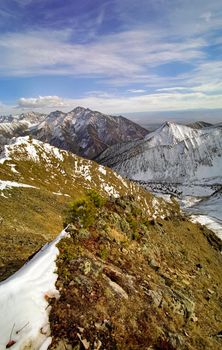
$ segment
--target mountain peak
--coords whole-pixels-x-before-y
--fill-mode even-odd
[[[83,106],[78,106],[71,111],[72,112],[79,113],[83,112],[88,111],[92,112],[93,111],[88,108],[82,107]]]
[[[50,117],[54,117],[58,116],[65,115],[65,113],[59,110],[57,110],[52,112],[47,116]]]

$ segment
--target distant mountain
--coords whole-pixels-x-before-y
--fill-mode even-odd
[[[13,115],[4,116],[0,116],[0,123],[6,123],[25,122],[29,125],[37,124],[38,123],[44,119],[47,115],[47,114],[35,112],[26,112],[28,113],[24,113],[17,115],[13,116]]]
[[[109,166],[121,174],[131,179],[152,182],[181,183],[199,181],[202,183],[222,183],[222,132],[221,128],[209,128],[197,130],[189,127],[172,123],[164,123],[160,128],[144,137],[144,139],[136,142],[132,142],[122,145],[116,145],[103,152],[96,160],[102,164]]]
[[[196,129],[203,129],[201,128],[209,127],[213,126],[213,124],[203,121],[199,121],[192,123],[188,124],[189,127]]]
[[[78,107],[68,113],[64,113],[60,111],[53,112],[48,115],[40,114],[32,112],[13,117],[1,117],[0,130],[0,144],[5,145],[12,136],[18,136],[31,135],[35,138],[52,145],[85,157],[91,159],[98,155],[109,146],[119,143],[143,138],[148,132],[147,130],[135,123],[121,116],[111,116],[95,111],[81,107]]]
[[[41,113],[29,112],[27,113],[23,113],[19,115],[11,116],[13,115],[5,116],[0,116],[0,148],[6,144],[10,142],[10,140],[14,137],[22,136],[28,133],[35,126],[43,120],[46,116],[46,114]]]
[[[147,130],[129,120],[121,116],[116,117],[103,114],[99,112],[88,109],[78,107],[68,113],[65,113],[58,111],[50,113],[37,127],[32,130],[31,134],[36,138],[44,142],[48,142],[54,146],[67,150],[90,159],[101,153],[103,151],[109,146],[118,143],[143,138],[148,132]]]

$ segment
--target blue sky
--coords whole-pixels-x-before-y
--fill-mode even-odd
[[[222,109],[222,2],[217,0],[73,0],[0,0],[0,114],[9,113],[18,113],[24,110],[48,111],[58,109],[66,111],[80,105],[111,114],[162,111],[216,109]]]

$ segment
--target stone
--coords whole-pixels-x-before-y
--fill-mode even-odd
[[[153,257],[149,262],[149,266],[155,270],[156,271],[158,271],[160,268],[159,264],[157,262]]]
[[[149,295],[152,299],[155,305],[158,307],[161,305],[162,299],[162,293],[158,291],[150,290],[148,290],[147,295]]]

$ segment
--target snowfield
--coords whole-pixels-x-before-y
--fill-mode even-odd
[[[10,347],[14,350],[31,349],[39,349],[46,350],[51,342],[50,332],[49,317],[48,319],[50,309],[48,299],[54,297],[58,297],[59,293],[55,287],[55,283],[57,279],[56,268],[56,256],[60,253],[56,245],[61,238],[68,235],[66,231],[62,231],[58,237],[49,244],[45,245],[37,254],[18,271],[8,279],[0,283],[0,350],[2,350]]]

